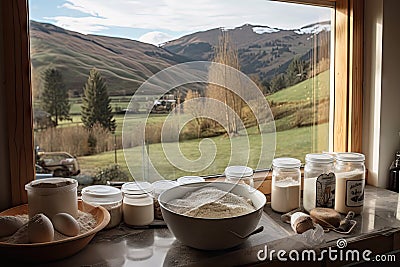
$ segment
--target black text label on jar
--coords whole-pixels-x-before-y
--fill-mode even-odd
[[[364,181],[362,180],[350,180],[346,181],[346,198],[345,202],[347,207],[360,207],[363,205],[364,195]]]

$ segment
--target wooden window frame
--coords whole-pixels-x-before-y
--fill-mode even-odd
[[[13,206],[27,202],[27,198],[24,185],[35,178],[35,172],[33,138],[32,99],[31,82],[28,7],[28,0],[8,0],[0,2],[2,13],[0,18],[3,35],[3,51],[5,71],[4,88],[3,96],[6,100],[6,108],[8,115],[7,129],[8,139],[8,154],[10,177],[1,177],[0,179],[9,179],[11,186],[11,202]],[[362,113],[363,55],[363,18],[364,0],[302,0],[294,1],[287,0],[287,2],[327,6],[335,5],[335,53],[334,58],[335,64],[334,71],[335,75],[334,120],[333,145],[334,151],[361,151],[362,138]],[[264,192],[268,194],[268,186],[266,186]]]

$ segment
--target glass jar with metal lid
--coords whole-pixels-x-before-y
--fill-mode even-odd
[[[277,158],[273,160],[272,184],[271,197],[271,208],[275,211],[285,213],[300,207],[301,174],[300,169],[301,164],[300,160],[292,158]]]
[[[348,152],[346,153],[336,153],[335,176],[336,176],[335,205],[335,210],[341,213],[347,214],[350,210],[357,214],[361,213],[363,209],[364,199],[365,175],[365,166],[364,164],[365,158],[364,154]]]
[[[123,217],[124,221],[127,225],[136,226],[142,226],[147,225],[153,222],[154,218],[154,203],[152,195],[153,193],[153,188],[151,184],[147,182],[128,182],[123,185],[121,189],[124,195],[123,200]]]
[[[107,209],[110,214],[110,221],[106,228],[111,228],[119,225],[122,219],[122,201],[123,197],[120,189],[111,186],[103,185],[92,185],[94,186],[89,186],[82,189],[82,200],[85,202],[90,204],[94,206],[101,206]]]
[[[334,160],[333,156],[326,154],[312,153],[314,154],[307,154],[305,158],[306,163],[304,169],[303,203],[304,209],[309,212],[313,209],[317,207],[334,208],[334,204],[335,198],[334,194],[335,190],[335,176],[333,172],[334,170]]]

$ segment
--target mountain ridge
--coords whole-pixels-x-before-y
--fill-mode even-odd
[[[291,61],[296,55],[307,61],[313,49],[310,38],[314,34],[330,36],[328,22],[307,25],[299,29],[284,30],[267,26],[246,24],[232,29],[222,28],[215,28],[186,35],[174,40],[169,41],[160,46],[153,45],[125,38],[96,35],[87,35],[61,28],[52,24],[30,21],[32,75],[33,91],[36,96],[40,95],[42,84],[42,74],[47,67],[54,67],[60,70],[64,77],[64,81],[72,96],[79,96],[86,81],[91,68],[95,66],[106,80],[110,91],[110,95],[131,95],[148,78],[159,71],[173,65],[194,60],[212,60],[215,47],[218,43],[219,35],[224,31],[228,32],[237,47],[240,61],[241,69],[245,74],[258,76],[261,81],[271,79],[274,75],[284,72]],[[313,33],[312,29],[319,31]]]

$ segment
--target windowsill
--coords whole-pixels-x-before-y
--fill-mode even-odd
[[[191,249],[178,242],[167,228],[137,229],[128,228],[123,224],[116,228],[99,232],[86,249],[71,257],[58,262],[52,262],[52,266],[65,266],[101,264],[116,265],[132,264],[156,266],[183,265],[193,264],[214,266],[221,265],[250,265],[258,263],[256,253],[267,245],[269,251],[282,249],[287,251],[292,250],[311,249],[300,241],[300,235],[295,235],[289,225],[280,221],[280,214],[273,212],[267,204],[259,224],[265,227],[264,231],[249,238],[243,245],[229,250],[209,252]],[[357,225],[350,235],[341,235],[331,231],[325,235],[326,242],[321,245],[310,247],[317,252],[327,247],[336,248],[336,242],[338,238],[345,238],[348,244],[347,248],[363,250],[368,249],[374,253],[381,254],[386,253],[400,249],[400,221],[399,194],[383,189],[367,186],[365,194],[365,200],[364,211],[361,216],[356,216]],[[323,266],[330,263],[325,256],[325,261],[315,264]],[[280,264],[277,260],[270,264]]]

